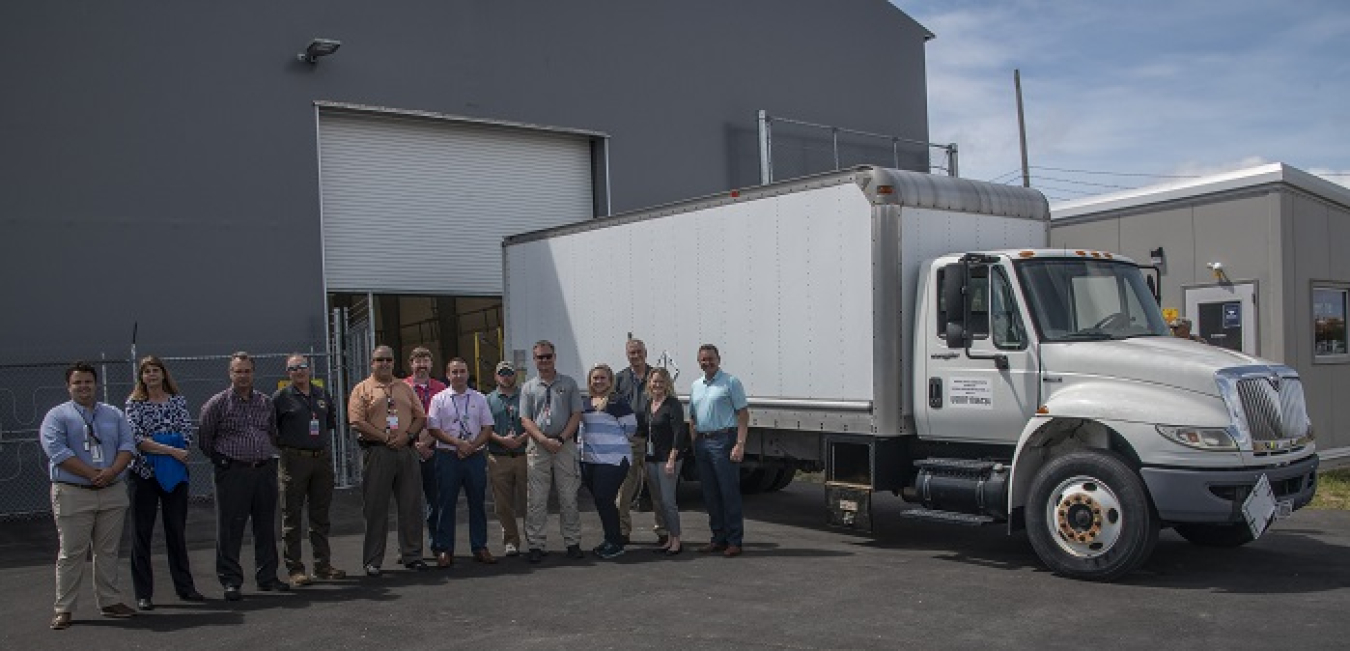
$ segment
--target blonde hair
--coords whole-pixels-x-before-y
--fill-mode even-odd
[[[603,371],[606,375],[609,381],[609,390],[595,409],[602,411],[607,408],[610,400],[615,394],[614,379],[614,373],[611,367],[604,363],[598,363],[591,367],[587,374],[587,387],[589,392],[592,375],[597,371]],[[591,396],[592,399],[598,396]]]
[[[159,368],[163,376],[162,387],[166,394],[177,395],[179,391],[168,370],[160,358],[150,355],[141,359],[138,365],[135,386],[128,399],[130,401],[141,402],[149,399],[148,387],[144,384],[143,374],[147,367],[154,367]]]
[[[651,391],[651,380],[658,376],[662,377],[665,381],[665,387],[664,397],[675,397],[676,394],[674,386],[674,382],[668,370],[662,367],[654,367],[651,371],[651,375],[648,379],[646,386],[644,388],[644,392],[648,398],[654,398]]]

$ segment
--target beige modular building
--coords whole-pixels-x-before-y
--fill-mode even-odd
[[[1350,304],[1350,189],[1281,163],[1052,205],[1051,241],[1053,246],[1117,252],[1158,267],[1164,314],[1191,320],[1193,333],[1214,344],[1290,365],[1302,375],[1310,415],[1316,429],[1319,452],[1326,463],[1350,458],[1350,345],[1346,325]]]

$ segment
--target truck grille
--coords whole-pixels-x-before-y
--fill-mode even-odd
[[[1308,433],[1309,427],[1301,381],[1296,378],[1273,376],[1241,379],[1235,384],[1253,441],[1268,441],[1302,436]]]

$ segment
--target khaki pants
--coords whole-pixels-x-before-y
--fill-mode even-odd
[[[302,549],[303,529],[303,515],[307,505],[309,537],[316,571],[331,568],[331,551],[328,537],[331,529],[329,513],[334,490],[334,480],[331,452],[321,449],[316,457],[311,452],[282,448],[279,466],[280,501],[282,526],[283,558],[289,573],[305,572]]]
[[[517,522],[517,508],[527,503],[528,470],[528,462],[523,449],[517,449],[516,456],[489,454],[488,459],[489,479],[493,493],[494,512],[502,528],[502,543],[521,547],[520,533]]]
[[[99,609],[124,602],[118,583],[118,554],[126,515],[130,502],[126,486],[119,484],[96,490],[54,483],[51,488],[52,511],[59,536],[59,552],[56,564],[56,595],[54,611],[60,613],[74,613],[86,565],[86,557],[92,547],[95,597]]]
[[[546,550],[546,531],[550,490],[556,486],[558,495],[561,531],[564,542],[568,546],[580,544],[580,518],[577,501],[580,480],[576,442],[572,441],[565,442],[557,454],[550,453],[533,441],[529,441],[527,454],[528,466],[528,507],[525,521],[527,542],[530,549]]]
[[[630,537],[632,530],[632,520],[630,511],[633,500],[640,491],[645,481],[645,461],[647,449],[647,437],[634,437],[631,441],[631,459],[628,472],[616,501],[619,517],[621,536]],[[656,529],[657,537],[666,535],[664,524],[660,512],[656,511],[658,519]]]
[[[397,507],[397,527],[399,547],[399,562],[405,565],[422,559],[422,539],[423,517],[421,470],[417,453],[411,448],[392,449],[384,446],[370,446],[363,450],[362,490],[366,528],[363,546],[363,564],[381,568],[384,558],[388,532],[388,507],[392,495]]]

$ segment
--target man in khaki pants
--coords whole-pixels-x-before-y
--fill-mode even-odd
[[[56,566],[56,598],[50,628],[60,630],[69,627],[83,580],[87,554],[92,550],[96,601],[103,617],[130,618],[136,612],[124,603],[118,584],[118,554],[129,497],[121,481],[123,472],[132,460],[135,446],[129,423],[119,409],[95,400],[97,380],[96,370],[89,364],[77,362],[66,370],[66,383],[71,400],[51,409],[45,416],[40,429],[40,442],[48,458],[53,516],[59,534],[60,548]]]
[[[516,514],[517,505],[525,505],[528,482],[526,452],[529,438],[521,424],[519,407],[520,399],[516,386],[516,371],[510,362],[502,361],[496,366],[495,373],[497,388],[486,397],[494,419],[494,426],[488,448],[489,476],[493,492],[494,510],[501,527],[505,556],[516,557],[522,544]]]

